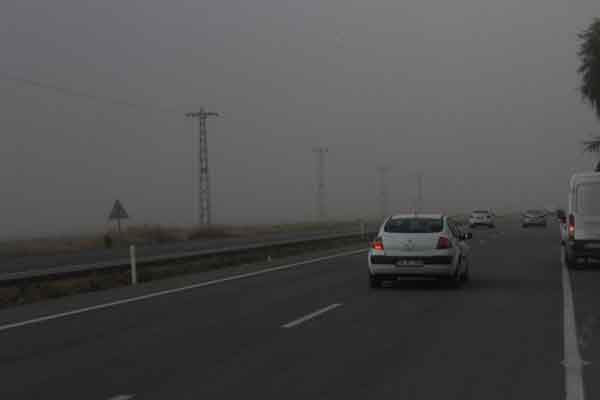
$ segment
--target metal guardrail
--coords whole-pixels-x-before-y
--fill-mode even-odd
[[[273,241],[250,245],[225,247],[218,249],[212,249],[195,251],[181,252],[172,254],[137,258],[136,263],[138,266],[143,265],[164,263],[171,261],[180,261],[188,259],[226,254],[230,254],[243,253],[255,250],[309,243],[327,240],[344,239],[344,238],[361,237],[368,238],[374,232],[358,232],[318,236],[311,238]],[[130,267],[131,261],[129,257],[111,261],[51,268],[0,274],[0,284],[16,282],[31,279],[50,278],[77,274],[80,273],[100,271],[112,269],[126,268]]]

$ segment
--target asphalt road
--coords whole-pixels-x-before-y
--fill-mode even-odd
[[[117,261],[129,258],[129,250],[127,246],[110,249],[100,249],[51,255],[12,256],[0,255],[0,274],[61,267]],[[183,242],[137,246],[136,252],[139,257],[146,257],[159,256],[194,251],[206,250],[237,246],[254,245],[270,241],[301,240],[321,235],[333,234],[342,232],[324,232],[285,232],[273,234],[264,234],[253,237],[238,237],[204,240],[196,240]],[[360,231],[358,225],[356,231]]]
[[[274,399],[565,399],[565,369],[563,365],[563,304],[558,227],[522,230],[517,224],[503,223],[494,230],[476,229],[472,247],[471,282],[458,290],[435,282],[405,282],[374,290],[368,288],[364,254],[349,255],[254,276],[219,283],[14,328],[6,328],[6,324],[38,316],[90,305],[97,301],[123,298],[152,290],[148,287],[124,289],[0,311],[0,398],[13,399],[232,399],[241,398]],[[584,382],[589,400],[599,393],[600,355],[600,269],[571,272],[580,345],[583,358],[592,363],[585,367]]]

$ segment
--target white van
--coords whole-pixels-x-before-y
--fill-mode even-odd
[[[566,232],[565,254],[568,266],[572,268],[577,266],[580,261],[586,262],[590,259],[600,259],[600,172],[589,172],[587,173],[576,173],[571,179],[570,185],[568,210],[562,222],[565,224]]]

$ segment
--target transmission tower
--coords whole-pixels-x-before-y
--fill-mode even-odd
[[[185,114],[186,117],[197,118],[198,122],[199,139],[198,152],[198,175],[197,198],[197,221],[198,225],[207,225],[211,224],[211,207],[210,180],[208,162],[208,152],[207,135],[206,122],[209,117],[215,117],[220,115],[215,112],[208,112],[202,108],[197,112],[190,112]]]
[[[417,201],[416,208],[415,208],[417,212],[421,212],[423,209],[423,173],[418,171],[417,176]]]
[[[316,194],[317,200],[317,215],[320,220],[324,220],[326,217],[326,204],[325,181],[325,155],[328,151],[328,148],[324,147],[318,147],[313,150],[317,156],[317,190]]]
[[[388,197],[387,178],[387,174],[389,170],[389,167],[378,167],[377,170],[379,177],[379,195],[380,207],[381,219],[385,218],[388,214]]]

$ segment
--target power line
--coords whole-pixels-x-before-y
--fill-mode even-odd
[[[11,75],[3,74],[0,77],[1,80],[13,82],[21,85],[54,92],[64,96],[71,97],[84,98],[88,100],[114,105],[143,110],[153,109],[154,110],[164,112],[179,112],[179,109],[169,107],[155,106],[148,104],[135,103],[127,100],[100,95],[93,93],[50,83]]]

